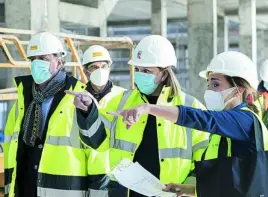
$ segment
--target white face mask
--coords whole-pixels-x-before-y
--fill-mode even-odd
[[[208,110],[217,111],[222,111],[226,106],[228,104],[235,98],[232,98],[225,103],[224,101],[227,96],[230,95],[231,92],[237,88],[233,87],[220,92],[216,92],[211,90],[206,90],[205,94],[204,95],[205,102]]]
[[[109,78],[109,73],[110,73],[109,69],[104,69],[100,68],[94,71],[90,74],[90,80],[94,85],[99,86],[103,86],[108,82]]]

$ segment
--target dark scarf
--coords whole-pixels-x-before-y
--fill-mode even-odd
[[[90,80],[87,85],[87,91],[91,94],[92,94],[95,99],[99,102],[104,96],[110,92],[113,86],[113,83],[110,81],[108,81],[105,87],[100,93],[96,93],[93,88],[90,82]]]
[[[38,135],[41,133],[43,120],[42,111],[42,104],[45,100],[59,92],[65,85],[66,73],[62,71],[59,71],[48,83],[44,89],[42,89],[34,83],[32,89],[32,91],[33,99],[28,108],[25,114],[25,118],[22,129],[23,135],[23,139],[26,145],[33,147],[34,147],[35,143],[37,137],[42,137]]]

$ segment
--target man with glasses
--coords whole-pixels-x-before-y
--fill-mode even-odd
[[[99,45],[93,45],[86,50],[83,56],[83,62],[84,72],[86,75],[89,81],[87,85],[87,90],[93,95],[95,99],[99,102],[109,93],[115,94],[121,94],[124,89],[120,87],[116,86],[112,85],[114,84],[109,80],[109,77],[111,69],[112,61],[109,53],[108,50],[103,47]]]
[[[122,94],[126,90],[120,87],[115,86],[109,78],[112,62],[110,55],[107,49],[99,45],[93,45],[88,48],[85,52],[83,56],[83,64],[84,72],[88,79],[86,90],[98,101],[98,107],[101,119],[104,124],[106,130],[111,130],[110,126],[113,119],[113,116],[107,114],[106,112],[112,111],[117,109],[121,98],[116,101],[110,102],[111,99]],[[109,187],[109,179],[106,179],[106,174],[109,173],[114,166],[111,166],[110,161],[109,150],[101,145],[99,146],[97,151],[90,148],[88,150],[88,170],[89,183],[88,185],[90,193],[90,197],[94,197],[103,196],[104,188]],[[86,121],[80,121],[78,118],[78,124],[80,128],[80,137],[83,141],[87,141],[88,137],[88,130],[91,128]],[[91,142],[88,144],[108,144],[103,142],[103,132],[95,132],[93,137],[91,137]],[[75,98],[75,105],[79,108],[80,102],[76,102]],[[79,94],[75,96],[79,99]],[[102,149],[107,151],[102,151]]]

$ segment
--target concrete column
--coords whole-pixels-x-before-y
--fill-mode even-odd
[[[100,30],[100,37],[107,37],[108,32],[107,25],[107,20],[101,25]]]
[[[60,0],[46,0],[47,2],[47,30],[53,32],[60,32],[60,23],[59,10],[59,6]]]
[[[239,0],[239,10],[240,28],[239,47],[240,51],[248,56],[252,59],[254,63],[257,63],[257,51],[256,30],[256,0]]]
[[[268,59],[268,29],[266,30],[258,30],[257,33],[257,60],[258,72],[260,68],[260,67],[263,63],[264,61]]]
[[[167,37],[167,0],[151,0],[151,13],[152,11],[151,18],[151,29],[152,34],[161,35],[165,37]]]
[[[228,31],[228,19],[225,15],[224,17],[218,17],[218,23],[217,21],[218,27],[218,45],[217,50],[218,54],[224,52],[224,51],[228,51],[229,46]]]
[[[189,89],[186,91],[188,92],[199,99],[199,100],[204,101],[203,96],[206,89],[206,80],[199,78],[199,72],[207,67],[212,58],[217,54],[217,9],[216,0],[188,0],[188,34],[189,38],[188,43],[189,65]]]
[[[268,59],[268,29],[264,30],[264,55],[265,59]]]

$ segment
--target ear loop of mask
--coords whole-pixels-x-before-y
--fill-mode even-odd
[[[234,78],[231,78],[232,82],[233,82],[234,86],[232,91],[236,89],[239,94],[241,94],[234,80],[232,79]],[[232,98],[228,100],[225,104],[225,107],[236,98],[237,97],[232,97]],[[229,95],[231,93],[230,91]],[[229,96],[228,94],[227,96]]]

